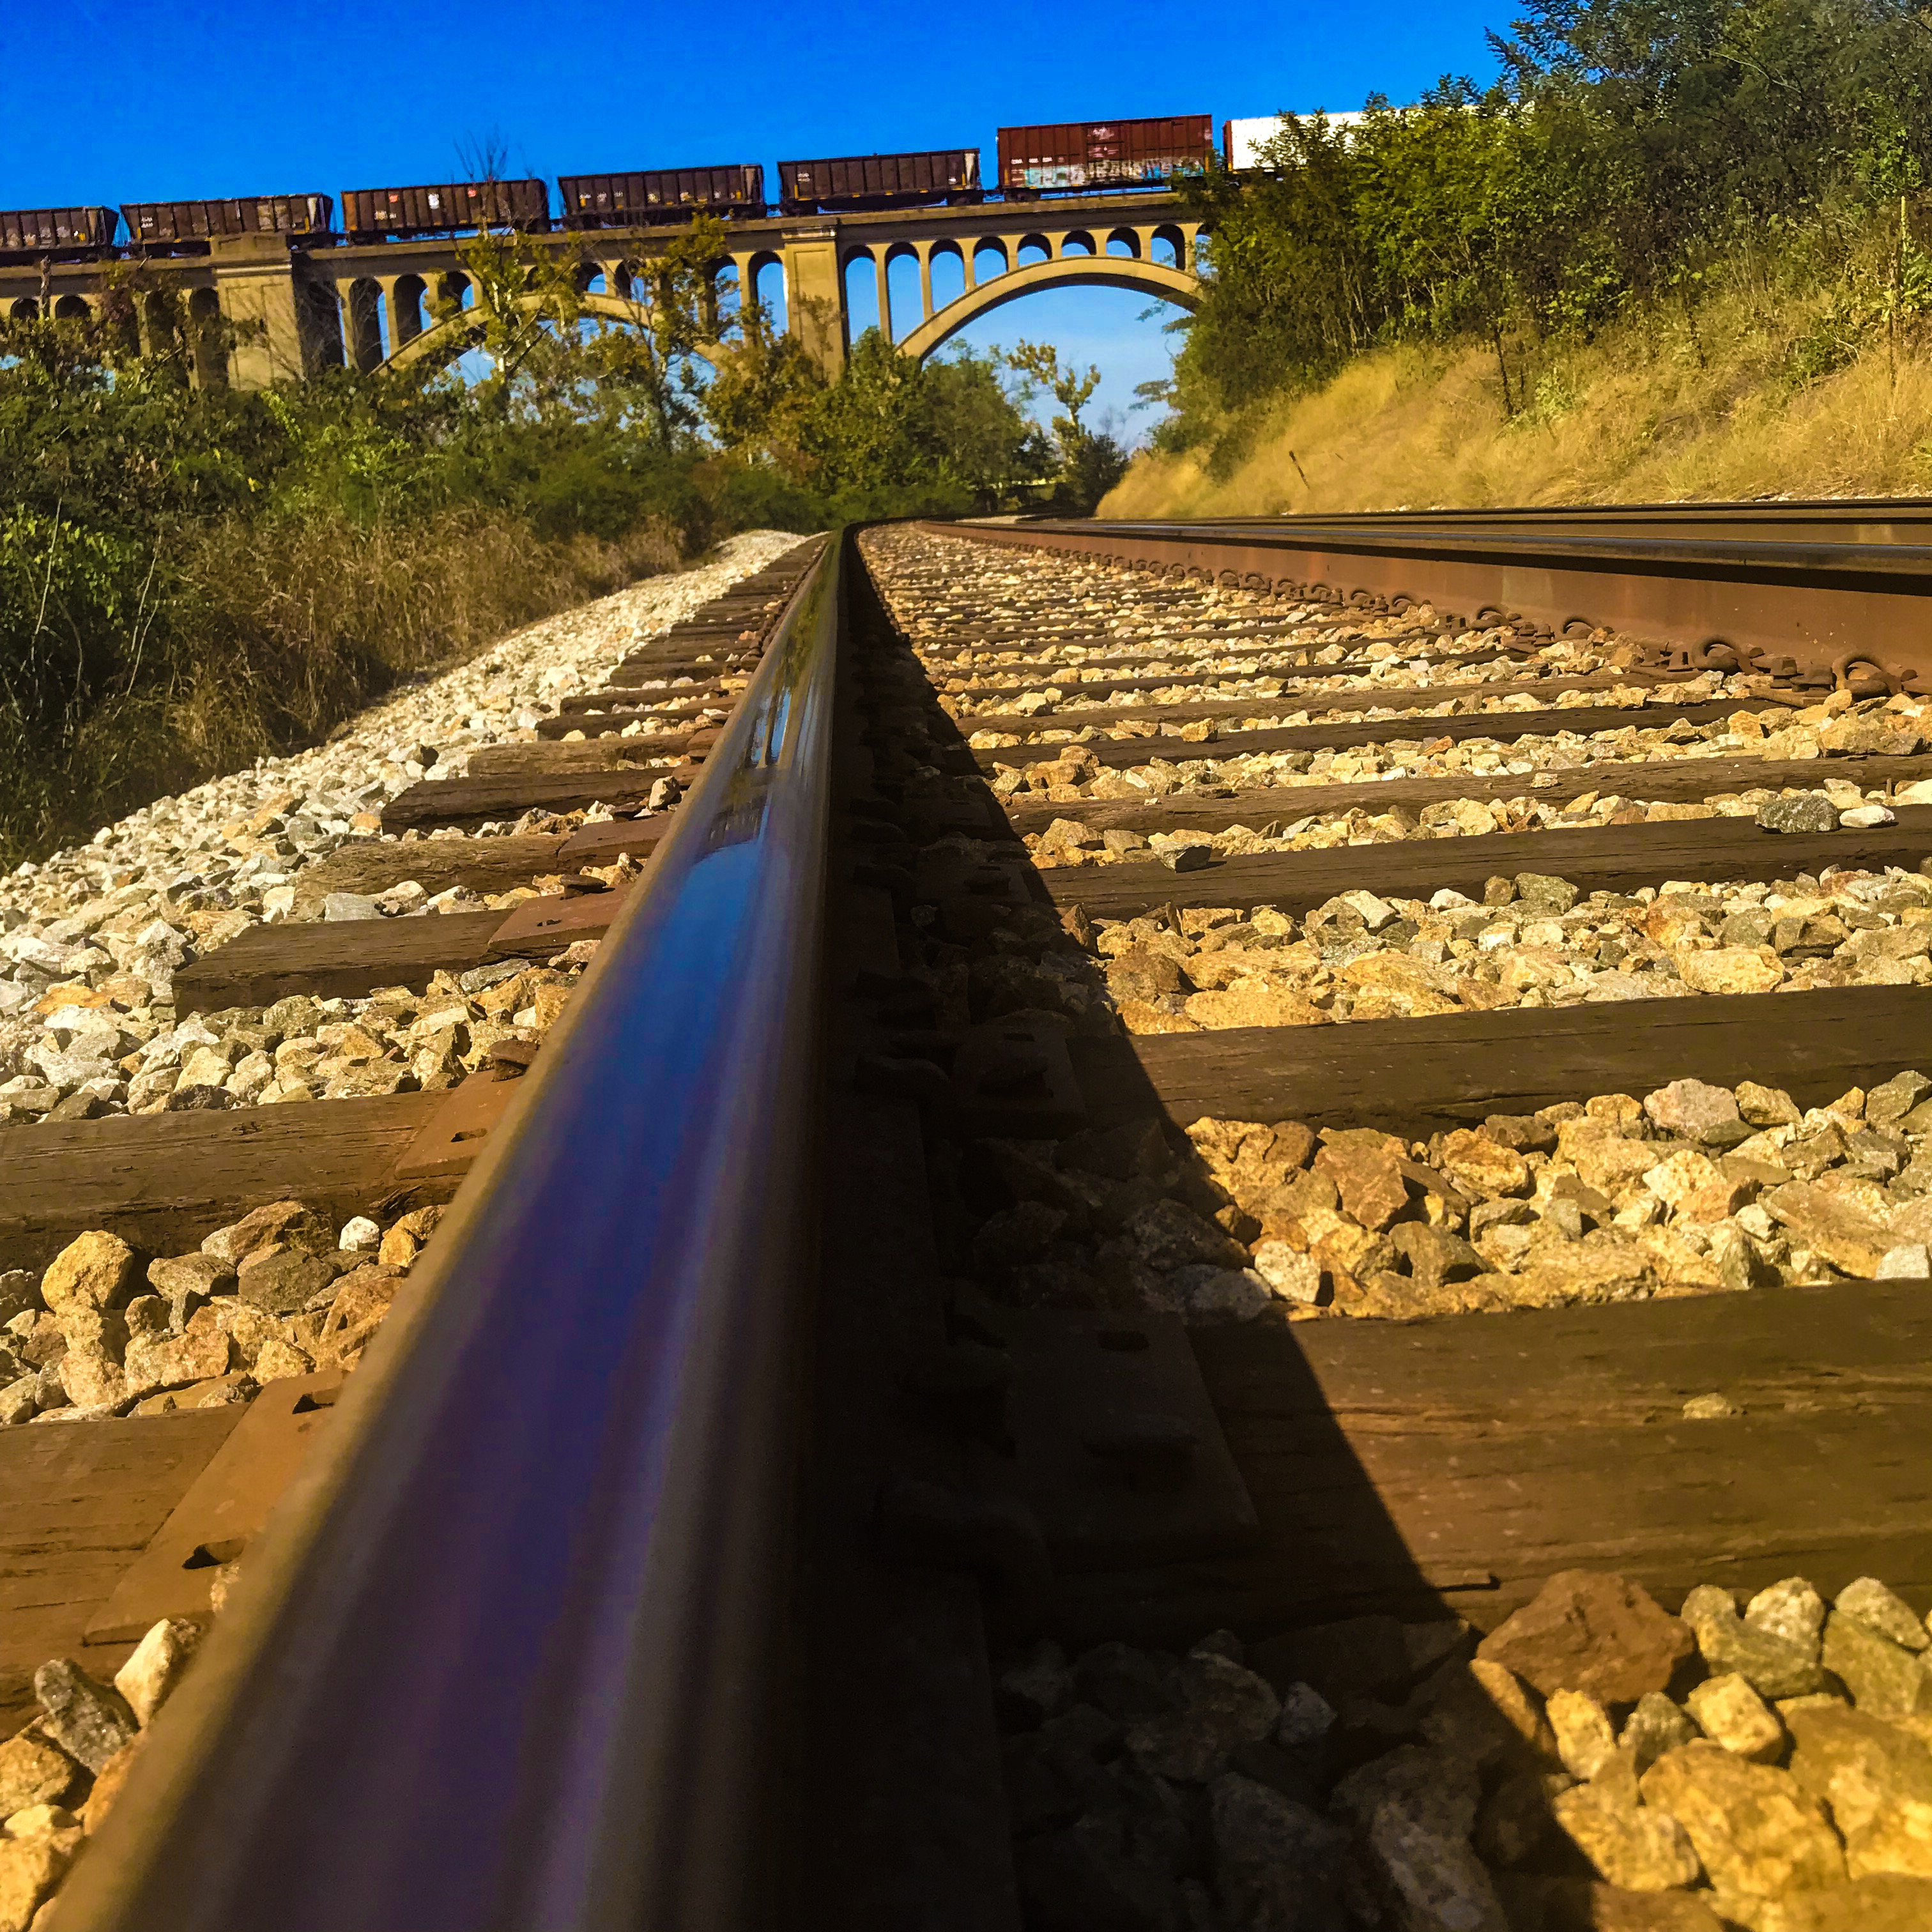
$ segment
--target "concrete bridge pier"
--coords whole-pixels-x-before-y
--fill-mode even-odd
[[[836,379],[844,368],[847,348],[845,309],[837,219],[828,218],[813,226],[789,229],[784,234],[781,256],[786,286],[788,328],[830,379]]]
[[[273,382],[310,376],[343,361],[342,332],[334,289],[326,276],[314,270],[306,253],[291,252],[282,236],[251,235],[224,238],[211,243],[208,260],[219,314],[238,329],[238,339],[230,359],[226,377],[240,388],[260,388]]]

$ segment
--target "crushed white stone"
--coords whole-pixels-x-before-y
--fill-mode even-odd
[[[490,968],[434,988],[430,1005],[392,991],[368,1000],[285,1002],[277,1023],[250,1009],[177,1022],[172,975],[200,952],[290,911],[296,875],[358,838],[374,838],[382,806],[426,775],[456,775],[476,746],[527,740],[566,694],[597,688],[622,657],[796,545],[796,536],[766,530],[730,539],[712,563],[642,584],[523,628],[460,665],[398,690],[361,713],[327,743],[218,778],[133,812],[88,842],[0,878],[0,1124],[32,1121],[82,1096],[94,1112],[155,1110],[187,1084],[220,1090],[219,1105],[397,1090],[448,1082],[512,1030],[538,1031],[562,1004],[546,987],[567,985],[581,961],[556,971]],[[514,901],[524,890],[484,898],[458,890],[430,896],[408,881],[376,898],[377,914],[415,916]],[[486,1006],[478,997],[515,980]]]

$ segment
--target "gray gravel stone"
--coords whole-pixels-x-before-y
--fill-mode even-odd
[[[1514,881],[1517,902],[1540,910],[1566,914],[1574,905],[1580,894],[1577,886],[1558,877],[1525,872],[1516,874]]]
[[[1603,1879],[1625,1889],[1652,1893],[1689,1885],[1700,1875],[1700,1858],[1682,1826],[1667,1812],[1652,1808],[1628,1806],[1616,1802],[1593,1786],[1581,1784],[1556,1796],[1552,1808],[1556,1821]]]
[[[1633,1707],[1618,1739],[1619,1748],[1633,1754],[1636,1769],[1640,1773],[1666,1752],[1694,1742],[1700,1733],[1694,1720],[1666,1694],[1655,1691],[1646,1693]]]
[[[116,1676],[113,1685],[144,1727],[151,1723],[156,1712],[175,1690],[199,1646],[203,1633],[202,1624],[190,1618],[161,1618],[150,1628]]]
[[[1839,1592],[1834,1601],[1836,1610],[1909,1651],[1924,1652],[1932,1643],[1925,1625],[1905,1602],[1878,1579],[1868,1576],[1857,1579]]]
[[[328,1290],[340,1274],[356,1264],[354,1257],[344,1255],[320,1255],[287,1249],[241,1269],[237,1279],[237,1293],[242,1303],[272,1315],[286,1316],[299,1312],[315,1298]]]
[[[1478,1788],[1473,1774],[1456,1760],[1412,1746],[1402,1746],[1349,1774],[1334,1790],[1332,1810],[1354,1825],[1374,1876],[1397,1924],[1474,1932],[1507,1932],[1507,1922],[1489,1875],[1468,1841],[1477,1811]]]
[[[1274,1741],[1280,1748],[1293,1754],[1318,1751],[1324,1744],[1337,1719],[1335,1710],[1311,1685],[1298,1681],[1288,1684],[1281,1694],[1281,1708],[1274,1734]]]
[[[1845,1876],[1843,1849],[1834,1832],[1790,1774],[1769,1766],[1750,1762],[1710,1742],[1696,1742],[1665,1754],[1642,1778],[1644,1805],[1669,1815],[1682,1826],[1712,1880],[1722,1889],[1760,1900],[1829,1884]]]
[[[1193,1785],[1206,1783],[1224,1772],[1236,1744],[1265,1739],[1273,1732],[1280,1715],[1280,1700],[1265,1680],[1223,1657],[1211,1654],[1192,1654],[1181,1660],[1176,1686],[1181,1700],[1180,1708],[1129,1724],[1125,1735],[1126,1748],[1138,1767],[1152,1774]]]
[[[1647,1096],[1643,1102],[1646,1114],[1663,1132],[1701,1142],[1720,1133],[1739,1122],[1737,1100],[1730,1090],[1694,1079],[1678,1079]]]
[[[70,1794],[78,1778],[75,1761],[42,1735],[43,1726],[37,1721],[0,1744],[0,1816],[6,1816],[34,1805],[58,1803]]]
[[[1700,1586],[1688,1594],[1679,1614],[1694,1631],[1703,1662],[1713,1674],[1736,1673],[1764,1697],[1778,1700],[1822,1690],[1825,1680],[1815,1652],[1760,1625],[1740,1619],[1730,1593],[1713,1586]]]
[[[1249,1778],[1232,1773],[1215,1779],[1208,1789],[1208,1822],[1215,1892],[1229,1921],[1235,1926],[1286,1929],[1284,1932],[1340,1932],[1342,1921],[1336,1898],[1348,1835],[1314,1810]]]
[[[1918,1654],[1878,1634],[1861,1620],[1835,1609],[1827,1618],[1822,1649],[1823,1666],[1844,1682],[1858,1708],[1880,1717],[1904,1716],[1932,1711],[1932,1673]]]
[[[1847,1838],[1863,1831],[1886,1814],[1908,1806],[1932,1806],[1932,1752],[1922,1738],[1869,1712],[1831,1702],[1791,1709],[1786,1718],[1796,1744],[1790,1766],[1792,1775],[1810,1796],[1828,1804],[1833,1822]]]
[[[1214,856],[1212,846],[1203,844],[1187,844],[1168,847],[1160,853],[1160,862],[1167,868],[1180,874],[1207,869]]]
[[[1768,831],[1780,833],[1819,833],[1838,830],[1839,812],[1829,798],[1821,794],[1808,794],[1768,801],[1758,809],[1757,824]]]
[[[1794,1645],[1814,1660],[1819,1657],[1827,1609],[1822,1598],[1808,1580],[1795,1576],[1782,1580],[1753,1596],[1744,1610],[1743,1622],[1755,1628]]]
[[[136,1734],[139,1726],[134,1714],[118,1692],[98,1682],[73,1660],[62,1658],[46,1662],[34,1672],[34,1688],[48,1737],[88,1770],[98,1773]]]

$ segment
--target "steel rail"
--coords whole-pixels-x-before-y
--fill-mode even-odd
[[[1796,578],[1823,571],[1861,572],[1873,575],[1922,577],[1932,573],[1932,544],[1888,540],[1880,543],[1786,533],[1756,538],[1681,533],[1675,526],[1606,530],[1580,525],[1565,528],[1480,521],[1454,524],[1428,522],[1406,526],[1359,525],[1324,520],[1298,524],[1292,530],[1220,524],[1198,526],[1196,536],[1230,543],[1274,538],[1280,548],[1448,558],[1504,562],[1521,558],[1678,571],[1695,566]],[[1156,525],[1111,526],[1135,538],[1161,541],[1169,534]]]
[[[772,1701],[784,1654],[790,1462],[802,1396],[795,1383],[814,1070],[841,568],[835,538],[808,575],[633,904],[614,928],[568,1010],[264,1538],[248,1553],[236,1596],[58,1902],[62,1932],[578,1932],[586,1928],[734,1928],[754,1916],[773,1871],[757,1824],[774,1759]]]
[[[1861,542],[1916,542],[1932,534],[1932,498],[1844,498],[1828,499],[1498,506],[1298,514],[1271,517],[1218,516],[1187,520],[1199,526],[1238,531],[1321,527],[1391,532],[1483,528],[1498,530],[1634,529],[1654,535],[1703,531],[1732,536],[1760,532],[1768,538],[1816,531],[1821,541],[1835,535]],[[1173,526],[1166,519],[1114,519],[1111,522],[1157,530]]]
[[[1696,506],[1653,512],[1394,513],[1244,520],[1035,520],[952,525],[956,532],[990,542],[1051,548],[1121,565],[1203,576],[1210,580],[1376,606],[1425,602],[1470,622],[1524,623],[1552,631],[1599,626],[1694,650],[1720,643],[1747,659],[1788,660],[1790,670],[1840,678],[1852,662],[1868,662],[1894,688],[1932,689],[1932,542],[1898,540],[1932,536],[1923,506],[1906,503],[1888,524],[1869,505],[1840,521],[1810,506],[1791,518],[1762,517],[1756,506]]]

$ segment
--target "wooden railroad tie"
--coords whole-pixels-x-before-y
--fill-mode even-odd
[[[1749,706],[1735,699],[1680,706],[1584,706],[1418,718],[1350,722],[1254,730],[1207,741],[1192,742],[1168,736],[1065,743],[1034,742],[974,751],[973,755],[982,771],[1054,762],[1068,753],[1083,754],[1100,765],[1118,768],[1144,765],[1156,757],[1177,763],[1293,752],[1340,751],[1394,740],[1416,743],[1488,739],[1507,745],[1523,736],[1546,736],[1562,733],[1588,734],[1719,722]],[[1054,728],[1056,720],[1031,721],[1031,729]]]
[[[1747,758],[1690,758],[1662,760],[1606,759],[1526,772],[1486,776],[1454,772],[1425,778],[1366,778],[1313,785],[1289,784],[1216,794],[1202,790],[1121,799],[1038,800],[1019,794],[1004,801],[1006,821],[1016,835],[1042,832],[1058,818],[1077,820],[1097,833],[1108,829],[1213,832],[1242,824],[1254,828],[1358,809],[1371,814],[1460,800],[1492,801],[1540,798],[1556,804],[1587,794],[1634,802],[1689,802],[1756,790],[1815,789],[1826,778],[1845,782],[1864,790],[1880,790],[1932,777],[1932,754],[1892,756],[1870,754],[1778,761]]]
[[[1200,869],[1178,872],[1157,862],[1046,868],[1038,875],[1056,906],[1082,905],[1092,918],[1126,919],[1160,906],[1269,906],[1297,917],[1343,892],[1363,888],[1383,897],[1424,899],[1446,887],[1480,900],[1488,879],[1527,872],[1562,878],[1584,892],[1624,892],[1670,880],[1758,880],[1892,866],[1916,870],[1932,852],[1932,806],[1898,807],[1894,824],[1816,834],[1771,834],[1745,817],[1405,840],[1216,859]]]

